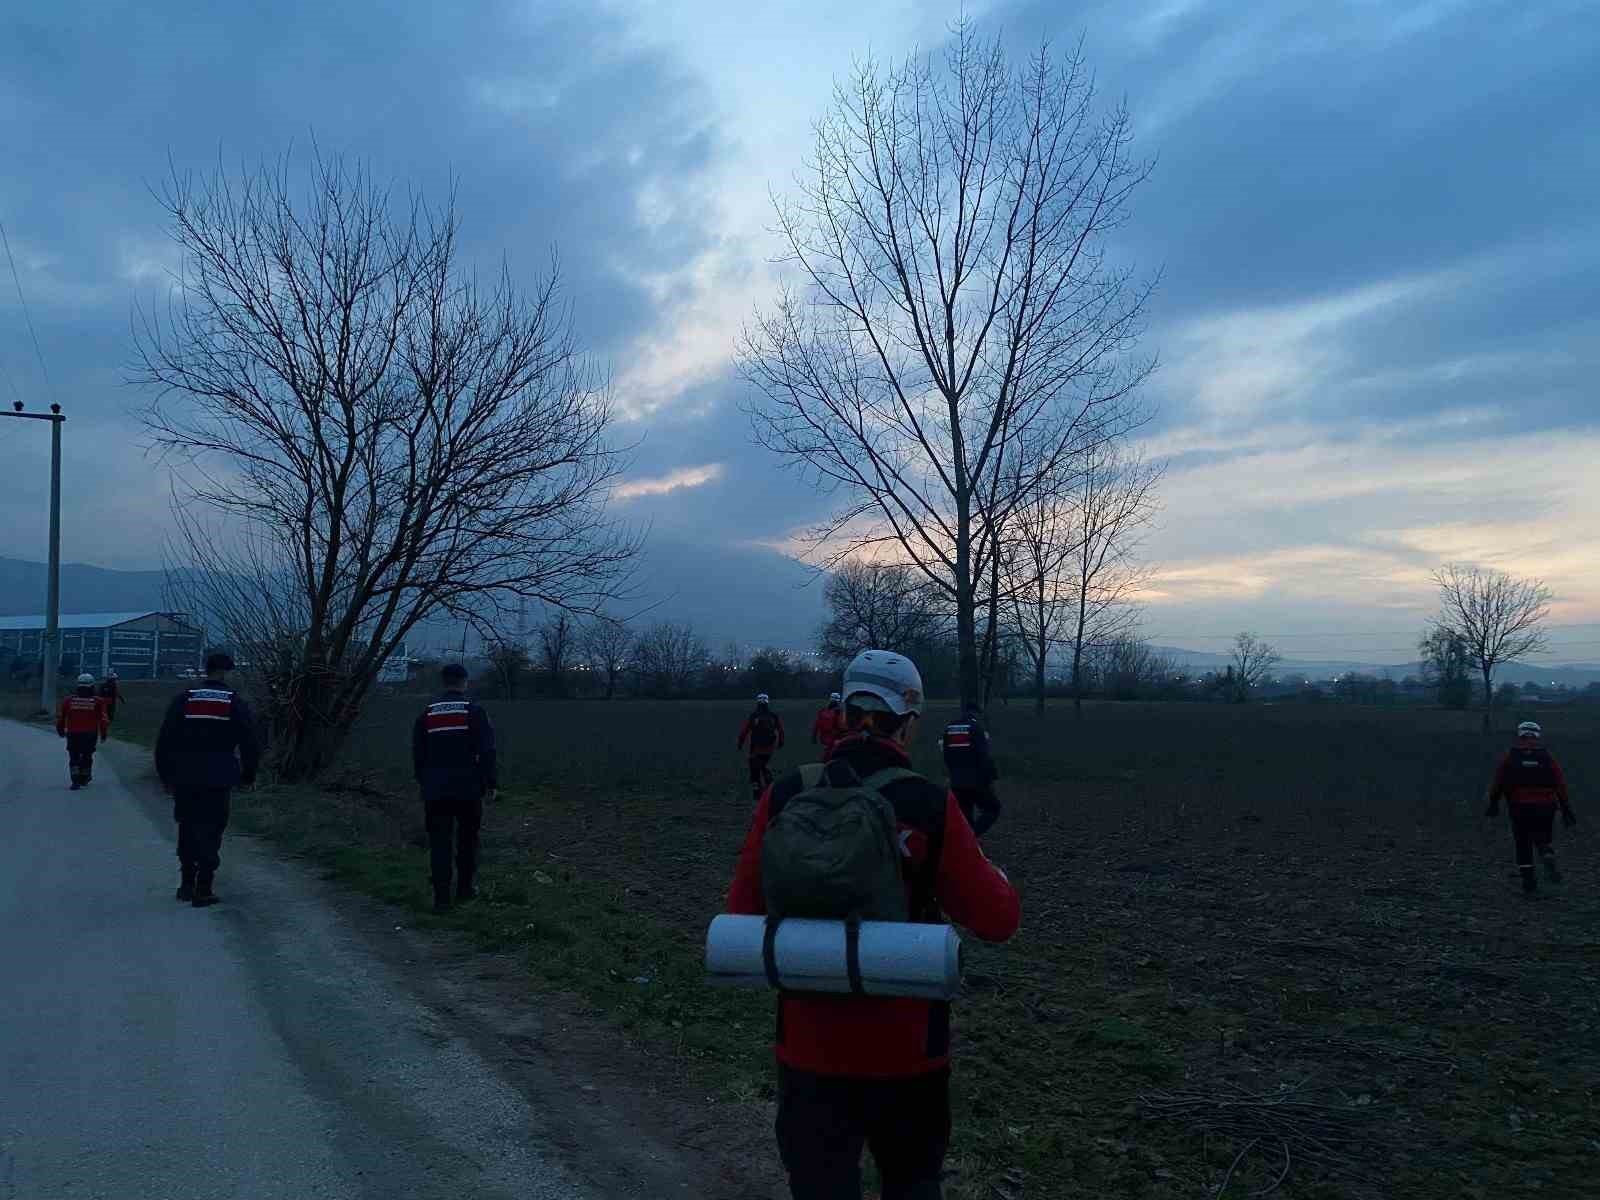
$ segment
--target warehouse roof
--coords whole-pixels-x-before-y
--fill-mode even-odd
[[[165,616],[180,620],[184,614],[165,613],[152,611],[60,614],[58,623],[59,629],[102,629],[120,625],[152,616]],[[42,630],[45,626],[45,616],[40,614],[0,617],[0,631],[21,630],[25,631]]]

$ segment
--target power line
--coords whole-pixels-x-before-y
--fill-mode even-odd
[[[0,221],[0,241],[4,246],[11,272],[27,326],[46,386],[46,390],[52,401],[57,399],[28,307],[6,233],[3,221]]]

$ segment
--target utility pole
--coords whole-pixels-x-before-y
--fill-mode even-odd
[[[46,625],[43,637],[41,702],[47,716],[54,716],[60,663],[59,600],[61,427],[65,419],[58,403],[51,403],[49,414],[25,412],[23,402],[14,400],[12,413],[0,412],[0,416],[50,421],[52,434],[51,457],[51,488],[47,580]]]

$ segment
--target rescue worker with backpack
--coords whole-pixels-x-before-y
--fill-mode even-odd
[[[466,697],[468,675],[463,665],[452,663],[441,669],[442,694],[427,705],[412,726],[413,770],[421,791],[430,846],[430,870],[435,912],[445,912],[451,905],[452,849],[455,862],[455,901],[473,900],[485,796],[492,801],[497,793],[497,765],[494,729],[484,709]]]
[[[993,759],[990,737],[981,720],[981,711],[976,704],[968,704],[961,719],[947,725],[940,738],[940,745],[952,791],[975,834],[981,838],[998,820],[1002,807],[994,785],[999,775]]]
[[[826,706],[819,710],[813,724],[811,732],[811,743],[820,746],[824,760],[830,755],[835,744],[846,732],[845,718],[842,706],[842,697],[839,692],[832,693]]]
[[[770,707],[770,698],[765,692],[756,697],[756,707],[741,726],[736,745],[741,750],[749,743],[749,775],[754,800],[759,800],[762,792],[772,781],[769,763],[775,751],[784,747],[786,739],[781,717]]]
[[[56,717],[56,728],[59,736],[66,739],[69,759],[70,790],[78,790],[91,781],[93,758],[98,743],[108,739],[109,721],[105,700],[95,694],[94,677],[85,673],[78,675],[74,692],[61,700]]]
[[[119,680],[117,672],[113,668],[108,673],[105,679],[99,686],[98,695],[104,699],[108,721],[114,722],[117,708],[121,698],[119,688]]]
[[[230,791],[236,785],[253,786],[261,757],[254,718],[243,697],[226,683],[226,674],[234,668],[233,660],[225,653],[211,653],[206,660],[206,680],[177,694],[168,706],[155,746],[155,765],[164,788],[174,797],[174,817],[178,825],[177,850],[182,878],[175,897],[200,909],[219,902],[212,881],[220,863],[220,847],[230,814]]]
[[[1544,746],[1540,724],[1526,720],[1519,725],[1515,743],[1500,760],[1489,790],[1487,816],[1496,817],[1502,796],[1506,800],[1515,844],[1516,860],[1525,894],[1537,893],[1538,885],[1534,861],[1535,848],[1552,883],[1561,879],[1552,842],[1555,812],[1559,806],[1566,826],[1570,828],[1578,822],[1570,804],[1565,779],[1559,764]]]
[[[858,655],[845,670],[843,692],[848,730],[827,761],[787,772],[762,796],[742,848],[726,906],[729,913],[767,916],[770,945],[778,923],[789,916],[844,920],[848,935],[863,919],[939,923],[948,918],[988,942],[1008,941],[1020,923],[1020,899],[1004,874],[986,859],[953,794],[911,770],[908,748],[915,737],[924,703],[920,674],[910,659],[875,649]],[[870,1149],[882,1179],[882,1200],[937,1200],[951,1133],[949,1003],[865,995],[857,980],[856,995],[780,994],[775,1052],[778,1072],[777,1142],[795,1200],[860,1200],[862,1149]]]

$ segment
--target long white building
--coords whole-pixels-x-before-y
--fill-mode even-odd
[[[118,613],[62,613],[59,619],[61,672],[70,676],[84,671],[102,677],[114,668],[122,679],[172,678],[184,671],[201,667],[204,632],[186,622],[185,614],[156,612],[122,612]],[[19,660],[32,668],[42,661],[45,617],[41,614],[0,618],[0,671],[8,670]]]

